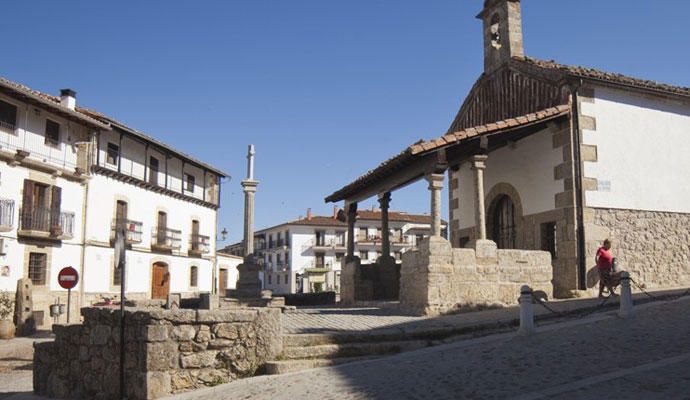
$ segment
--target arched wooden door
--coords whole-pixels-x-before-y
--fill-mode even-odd
[[[151,295],[152,299],[167,299],[169,294],[170,280],[170,276],[167,264],[161,262],[153,263],[152,270],[152,282]]]
[[[514,249],[516,245],[515,207],[511,197],[504,195],[496,200],[495,207],[493,207],[493,226],[492,228],[493,238],[499,249]]]

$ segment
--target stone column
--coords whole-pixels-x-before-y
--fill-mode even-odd
[[[486,231],[485,199],[484,186],[484,177],[483,173],[486,167],[486,161],[488,157],[485,155],[476,155],[471,158],[472,165],[471,169],[475,171],[474,181],[475,191],[475,220],[478,236],[478,240],[486,240],[487,236]]]
[[[241,182],[245,196],[244,215],[244,257],[251,256],[254,252],[254,233],[253,229],[254,215],[254,199],[257,186],[259,182],[254,180],[253,171],[255,150],[253,145],[250,144],[247,157],[248,159],[248,170],[247,179]]]
[[[441,191],[443,187],[443,182],[445,177],[444,174],[429,174],[426,179],[429,183],[429,189],[431,193],[431,215],[432,219],[431,224],[431,235],[435,237],[441,237]]]
[[[357,214],[357,203],[350,203],[346,204],[347,220],[348,227],[347,234],[347,259],[354,257],[355,239],[354,230]]]
[[[380,196],[378,200],[380,204],[381,212],[382,253],[383,256],[386,257],[390,256],[390,242],[389,221],[389,217],[388,213],[391,196],[390,192],[387,192]]]

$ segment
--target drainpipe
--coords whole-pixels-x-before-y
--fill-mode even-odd
[[[577,225],[576,229],[577,247],[578,269],[578,290],[586,290],[586,254],[584,224],[584,196],[582,186],[582,180],[583,174],[582,170],[581,145],[579,121],[580,112],[577,94],[583,83],[580,79],[576,85],[570,87],[572,95],[573,131],[573,147],[574,168],[575,202]]]
[[[79,282],[79,306],[80,308],[84,306],[84,302],[85,292],[84,288],[85,266],[86,236],[88,200],[89,179],[91,167],[86,168],[89,173],[85,179],[84,186],[84,192],[82,210],[81,248],[80,259]],[[96,136],[92,131],[91,138],[91,144],[93,144]],[[98,138],[100,138],[100,132],[98,132]],[[98,147],[96,152],[99,152]],[[97,146],[99,141],[97,140]]]

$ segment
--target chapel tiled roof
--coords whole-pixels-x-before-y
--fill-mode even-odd
[[[469,139],[502,131],[525,126],[567,115],[570,111],[570,105],[561,105],[555,107],[518,117],[470,128],[457,132],[450,133],[434,139],[426,140],[421,140],[409,146],[398,154],[383,162],[379,166],[359,177],[354,181],[325,198],[325,202],[336,202],[342,200],[375,182],[412,163],[415,158],[445,147],[457,144]]]
[[[655,81],[636,78],[617,73],[606,72],[597,69],[580,66],[575,66],[560,64],[554,61],[546,61],[537,59],[530,57],[514,57],[513,60],[519,62],[545,70],[559,72],[572,77],[602,81],[620,85],[661,92],[685,96],[690,96],[690,88],[662,83]]]
[[[19,94],[40,102],[58,112],[65,115],[73,118],[77,118],[90,125],[103,129],[111,129],[111,126],[116,126],[144,140],[152,143],[168,151],[222,176],[228,176],[230,175],[222,171],[168,145],[156,139],[126,125],[100,112],[79,106],[72,110],[60,104],[60,97],[41,92],[19,83],[0,77],[0,88],[3,87]]]

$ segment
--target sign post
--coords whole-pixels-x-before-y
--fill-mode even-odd
[[[120,399],[126,399],[125,387],[125,282],[126,252],[125,240],[126,234],[124,225],[118,224],[116,232],[116,237],[114,247],[115,255],[115,262],[118,267],[120,275],[120,284],[121,288],[120,299]]]
[[[79,280],[79,276],[77,271],[70,266],[64,268],[59,272],[58,277],[58,282],[61,287],[68,290],[67,307],[67,322],[69,325],[70,321],[71,297],[71,289],[75,287]]]

